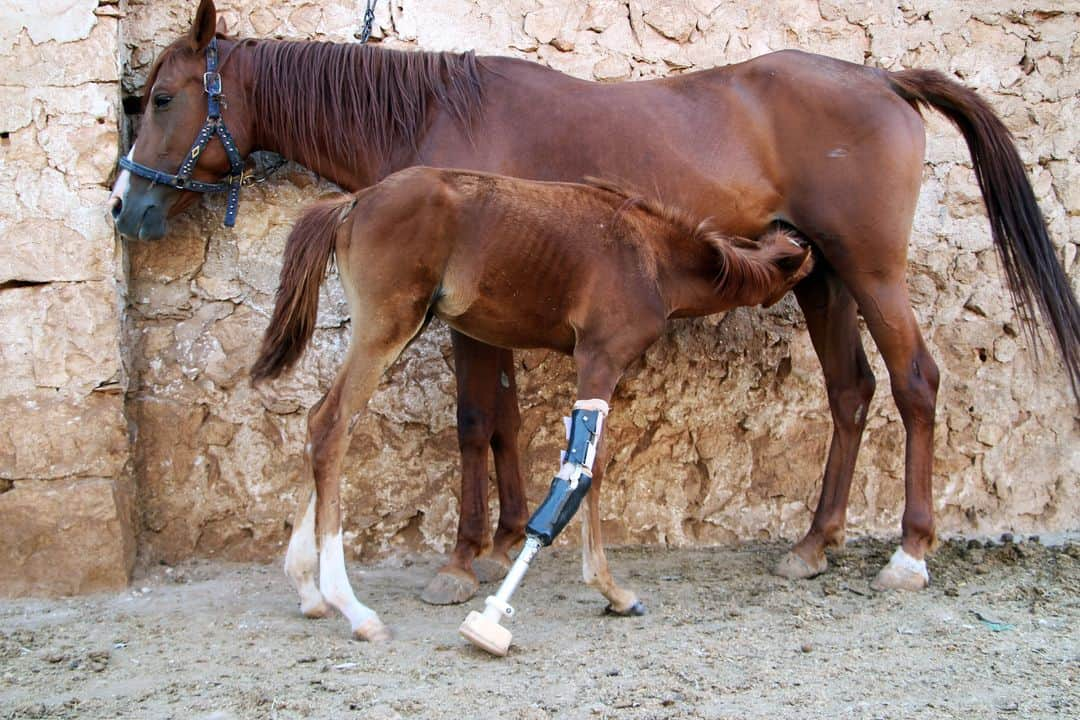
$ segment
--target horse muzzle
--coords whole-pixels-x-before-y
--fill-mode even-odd
[[[144,192],[136,194],[129,191],[123,194],[114,193],[109,200],[110,211],[117,231],[130,238],[146,241],[159,239],[167,235],[167,218],[172,198],[167,196],[172,193],[171,189],[155,186]]]

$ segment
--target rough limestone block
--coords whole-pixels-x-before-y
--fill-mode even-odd
[[[121,477],[127,460],[128,438],[122,397],[119,393],[95,392],[84,398],[66,398],[45,390],[18,397],[0,400],[0,480],[51,479],[73,476]]]
[[[0,496],[0,597],[35,595],[68,595],[122,588],[127,584],[135,555],[135,545],[128,493],[119,490],[114,478],[88,478],[47,481],[20,481]]]
[[[48,388],[62,396],[84,396],[98,386],[116,381],[120,373],[119,322],[115,305],[116,286],[110,281],[77,283],[56,283],[10,288],[0,292],[0,382],[0,398],[26,397],[38,389]],[[1,279],[35,279],[16,276]]]

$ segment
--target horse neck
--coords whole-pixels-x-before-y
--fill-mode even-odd
[[[396,147],[389,157],[377,161],[365,146],[364,137],[350,137],[352,144],[331,143],[315,135],[312,142],[297,146],[281,133],[288,133],[288,128],[272,126],[257,120],[253,122],[253,149],[274,152],[309,169],[349,191],[356,191],[372,185],[387,175],[416,163],[418,159],[415,147]],[[247,112],[256,113],[260,104],[259,89],[255,81],[255,49],[261,42],[275,42],[264,40],[251,40],[240,43],[235,50],[237,68],[243,75],[247,98]],[[340,120],[330,113],[322,115],[321,122],[334,123]],[[426,130],[422,128],[418,131],[415,145],[419,146]],[[309,108],[296,108],[297,113],[313,110]]]

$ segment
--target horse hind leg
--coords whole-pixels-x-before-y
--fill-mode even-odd
[[[824,375],[833,425],[833,432],[820,495],[811,526],[806,535],[782,558],[774,569],[775,574],[791,579],[813,577],[827,570],[826,548],[843,546],[850,485],[871,399],[875,390],[875,380],[862,345],[854,300],[844,284],[827,265],[822,264],[820,269],[795,288],[797,298],[807,320],[808,329]]]
[[[902,519],[902,543],[888,563],[878,574],[872,584],[875,589],[922,589],[930,582],[924,557],[935,543],[932,491],[933,438],[939,374],[937,366],[927,350],[912,310],[905,282],[901,277],[852,288],[873,338],[883,356],[889,372],[892,393],[906,430],[905,461],[905,507]]]
[[[310,618],[323,618],[330,609],[316,583],[316,579],[319,561],[315,532],[315,520],[316,498],[313,488],[309,493],[307,500],[298,506],[297,512],[285,559],[285,571],[300,596],[300,610],[303,615]],[[306,476],[311,476],[311,470],[309,466],[305,471]],[[305,463],[310,462],[305,455]]]
[[[311,468],[316,491],[315,532],[319,542],[319,590],[326,601],[348,618],[354,638],[372,641],[386,641],[391,635],[376,613],[357,599],[346,573],[342,531],[342,516],[340,498],[340,474],[342,462],[349,445],[351,419],[365,405],[377,386],[381,376],[422,328],[427,308],[418,303],[407,312],[371,305],[362,313],[356,312],[358,304],[350,300],[352,316],[366,318],[366,323],[354,323],[354,334],[346,361],[323,400],[310,412],[308,423],[307,465]]]

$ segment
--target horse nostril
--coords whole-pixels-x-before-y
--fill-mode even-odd
[[[111,215],[114,220],[117,220],[122,210],[123,200],[119,197],[114,197],[109,201]]]

